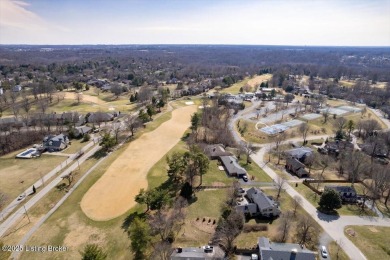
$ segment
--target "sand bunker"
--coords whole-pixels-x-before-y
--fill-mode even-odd
[[[190,125],[190,117],[196,110],[196,106],[190,106],[177,109],[172,112],[172,118],[153,131],[145,134],[131,143],[128,147],[110,166],[105,173],[87,192],[84,196],[81,202],[81,208],[86,215],[93,220],[102,221],[109,220],[122,215],[137,203],[133,200],[141,188],[147,188],[148,183],[146,177],[149,170],[156,163],[172,148],[177,144],[185,131]]]

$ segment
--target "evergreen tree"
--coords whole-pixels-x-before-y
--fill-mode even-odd
[[[85,249],[81,252],[82,258],[82,260],[103,260],[107,258],[107,254],[104,252],[102,248],[95,244],[88,244],[83,248]]]
[[[327,211],[333,211],[333,210],[341,208],[342,204],[342,202],[339,193],[332,189],[326,189],[321,196],[319,203],[320,208],[321,208]]]
[[[144,260],[142,259],[147,259],[146,254],[147,249],[149,244],[151,240],[150,232],[150,228],[148,224],[144,220],[139,218],[140,217],[136,217],[131,224],[129,229],[128,231],[128,235],[131,241],[131,249],[135,256],[135,259]]]

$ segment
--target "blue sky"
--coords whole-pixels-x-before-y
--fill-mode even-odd
[[[271,45],[321,45],[344,46],[390,46],[390,0],[283,0],[116,0],[0,0],[0,44],[7,44],[248,44]]]

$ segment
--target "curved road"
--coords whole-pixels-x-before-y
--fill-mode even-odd
[[[362,252],[344,235],[344,228],[349,225],[356,225],[360,226],[369,225],[390,227],[390,219],[381,217],[355,216],[330,216],[317,211],[317,209],[292,187],[286,182],[285,187],[286,192],[292,197],[297,196],[301,198],[301,205],[325,231],[331,238],[339,244],[350,258],[354,260],[365,260],[366,258]],[[268,167],[267,162],[263,160],[265,153],[269,150],[272,145],[272,143],[257,145],[255,145],[262,148],[256,153],[251,155],[252,160],[260,166],[272,179],[276,179],[278,176],[272,169]],[[237,120],[245,116],[252,110],[254,106],[239,112],[232,119],[229,123],[229,128],[232,132],[233,136],[238,143],[243,141],[240,135],[234,130],[234,126]],[[373,109],[369,109],[375,114],[384,122],[390,130],[390,121],[384,118],[382,114],[378,111]],[[321,136],[312,136],[307,139],[327,138],[326,134]],[[301,138],[295,138],[284,141],[287,143],[292,141],[301,140]]]

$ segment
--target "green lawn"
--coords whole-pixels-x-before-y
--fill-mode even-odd
[[[233,181],[237,179],[236,178],[230,177],[229,178],[224,170],[222,171],[217,167],[221,165],[218,160],[211,160],[210,162],[209,169],[205,175],[203,177],[203,185],[214,185],[217,183],[223,183],[226,185],[232,185]]]
[[[345,260],[349,260],[349,258],[345,252],[340,248],[339,247],[335,241],[332,241],[328,246],[328,252],[331,258],[332,259]]]
[[[368,259],[390,259],[390,237],[389,235],[390,231],[390,227],[366,226],[347,226],[345,229],[345,233],[348,238],[359,248]],[[354,236],[349,235],[348,230],[353,230]]]
[[[71,142],[71,144],[64,150],[61,152],[68,154],[73,154],[79,152],[83,147],[87,145],[90,141],[84,143],[82,139],[72,139]]]
[[[247,171],[250,176],[254,176],[255,177],[254,181],[261,182],[271,182],[272,180],[272,178],[261,169],[255,162],[251,162],[250,164],[246,164],[246,160],[245,156],[242,156],[239,161],[240,165],[242,165]]]

